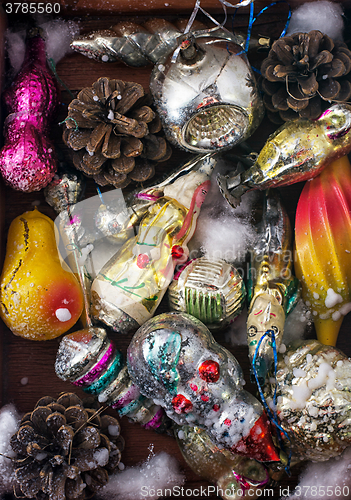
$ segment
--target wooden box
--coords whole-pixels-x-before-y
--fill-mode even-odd
[[[21,413],[30,411],[39,398],[45,395],[55,396],[62,391],[74,390],[71,385],[58,379],[54,371],[55,358],[60,338],[44,342],[29,341],[14,336],[0,320],[0,406],[13,402]],[[193,7],[193,2],[186,0],[145,0],[141,1],[129,0],[61,0],[60,16],[78,21],[82,33],[87,33],[95,29],[108,28],[122,19],[132,19],[141,22],[147,17],[158,16],[171,20],[181,16],[188,19]],[[122,433],[126,441],[126,447],[122,457],[123,463],[128,467],[139,463],[148,457],[150,444],[154,446],[154,453],[164,450],[177,458],[186,475],[183,498],[197,498],[196,490],[202,486],[207,488],[208,483],[197,476],[187,465],[182,457],[175,440],[171,437],[144,430],[140,426],[130,423],[125,418],[121,419]],[[151,66],[136,68],[127,67],[121,62],[106,64],[89,59],[78,54],[69,54],[57,64],[57,72],[61,80],[75,93],[84,87],[89,86],[101,76],[138,82],[147,90]],[[3,186],[1,194],[1,206],[2,224],[1,231],[3,252],[9,224],[15,217],[36,206],[44,213],[55,219],[55,213],[46,203],[42,192],[25,194]],[[277,3],[258,19],[254,27],[254,33],[278,37],[285,24],[288,10],[287,4]],[[62,87],[61,99],[62,103],[56,120],[52,127],[51,136],[58,145],[62,145],[62,128],[59,124],[66,116],[67,104],[71,101],[68,92]],[[297,201],[302,188],[302,182],[282,190],[293,228]],[[217,340],[234,353],[240,361],[247,381],[249,364],[246,347],[234,347],[225,342],[224,335],[218,335]],[[351,356],[351,344],[348,339],[351,322],[350,318],[345,318],[339,337],[338,347]],[[273,128],[266,121],[248,142],[258,151]],[[286,476],[268,498],[280,499],[280,489],[289,486],[291,491],[297,480],[298,469],[294,469],[290,477]],[[203,0],[200,5],[219,20],[223,20],[223,8],[217,0]],[[237,10],[234,24],[235,28],[245,33],[248,21],[248,6]],[[114,336],[119,348],[125,352],[131,336]],[[8,23],[11,27],[25,20],[23,16],[12,13],[8,17]],[[169,164],[175,165],[187,156],[183,152],[175,150]],[[271,2],[257,0],[255,4],[255,13]],[[88,188],[87,196],[97,195],[92,183]],[[298,0],[294,0],[289,3],[293,7],[302,3]],[[228,25],[234,9],[228,8]],[[346,9],[351,6],[351,1],[342,2]],[[248,389],[255,393],[255,387],[248,383]],[[202,20],[207,20],[205,16],[200,16]],[[113,410],[106,410],[114,415]],[[210,498],[218,498],[214,494]]]

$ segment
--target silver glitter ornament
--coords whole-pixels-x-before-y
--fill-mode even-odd
[[[276,382],[271,378],[265,387],[264,392],[267,403],[272,409],[275,387],[277,392],[276,408],[277,420],[289,437],[285,442],[287,448],[292,448],[292,461],[304,460],[323,461],[341,454],[343,450],[351,444],[351,360],[344,354],[336,348],[322,344],[316,340],[293,342],[284,354],[279,355]]]
[[[56,212],[59,213],[64,211],[67,212],[69,208],[81,200],[84,194],[85,186],[84,176],[77,172],[67,168],[60,168],[53,178],[53,179],[50,183],[44,190],[45,199],[48,204],[53,207]]]
[[[264,114],[263,105],[257,87],[255,78],[245,53],[237,38],[225,29],[213,32],[205,31],[193,32],[187,36],[173,54],[159,60],[152,73],[150,81],[150,89],[165,132],[169,141],[183,149],[194,152],[205,152],[228,149],[248,138],[260,124]]]

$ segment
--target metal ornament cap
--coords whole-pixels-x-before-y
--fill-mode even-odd
[[[257,87],[254,75],[242,47],[237,43],[237,39],[228,32],[222,31],[215,36],[210,33],[202,33],[197,37],[196,32],[192,33],[193,40],[185,40],[177,51],[159,61],[151,75],[150,88],[168,140],[177,146],[188,151],[200,153],[228,149],[248,138],[260,124],[264,114],[264,109]]]

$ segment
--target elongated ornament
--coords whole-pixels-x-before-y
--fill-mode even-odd
[[[9,114],[5,120],[4,129],[5,142],[0,154],[0,170],[6,182],[15,189],[26,192],[38,191],[43,188],[51,181],[57,168],[54,146],[48,138],[49,123],[52,118],[58,102],[58,88],[54,75],[47,65],[45,43],[40,29],[33,28],[27,34],[25,59],[20,71],[13,82],[2,94]]]
[[[351,165],[346,155],[331,164],[315,179],[305,185],[299,199],[296,213],[295,234],[296,256],[295,263],[296,275],[301,280],[303,297],[307,304],[311,308],[318,339],[324,344],[335,345],[344,315],[351,311]]]
[[[195,158],[192,171],[179,178],[172,184],[165,186],[162,197],[148,207],[147,211],[141,219],[138,234],[126,242],[121,248],[103,267],[91,286],[91,315],[122,334],[135,330],[153,315],[172,280],[175,267],[178,263],[187,261],[188,252],[187,243],[194,233],[199,212],[210,185],[210,176],[217,161],[210,155]]]
[[[247,336],[250,362],[255,364],[250,368],[262,384],[272,364],[274,359],[274,349],[279,350],[283,335],[286,316],[295,306],[300,295],[300,288],[298,280],[292,274],[293,253],[291,243],[292,238],[289,218],[278,194],[273,190],[268,190],[264,197],[262,221],[256,227],[256,240],[251,251],[251,262],[248,289],[249,306],[247,324]]]
[[[142,396],[139,389],[131,380],[122,354],[108,337],[104,329],[91,326],[67,335],[61,341],[57,354],[55,364],[56,375],[63,380],[68,381],[88,394],[96,395],[101,403],[105,403],[118,411],[120,416],[127,416],[130,420],[140,423],[143,427],[153,429],[159,432],[163,431],[169,427],[169,420],[165,415],[163,409],[151,400]]]
[[[217,180],[222,193],[233,207],[240,203],[241,197],[248,190],[263,190],[273,187],[284,186],[314,178],[321,173],[328,164],[345,155],[351,150],[351,104],[335,104],[325,111],[318,120],[298,119],[287,122],[269,137],[253,165],[246,171],[230,176],[218,175]]]
[[[133,381],[145,396],[152,398],[165,409],[167,415],[179,425],[196,425],[204,428],[215,443],[235,453],[262,461],[279,461],[279,457],[273,444],[270,432],[270,425],[260,402],[252,395],[243,389],[243,381],[241,367],[233,355],[215,341],[208,329],[200,321],[186,313],[164,313],[151,319],[136,332],[128,348],[127,359],[128,370]]]

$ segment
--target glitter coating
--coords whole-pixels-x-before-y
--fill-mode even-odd
[[[44,40],[38,35],[27,39],[27,48],[23,65],[19,73],[8,89],[4,91],[3,96],[9,114],[6,119],[4,127],[5,143],[0,154],[0,170],[7,184],[11,185],[14,189],[26,192],[38,191],[45,187],[52,179],[57,168],[55,157],[54,146],[47,137],[49,121],[52,117],[58,101],[58,90],[54,76],[47,66]]]

